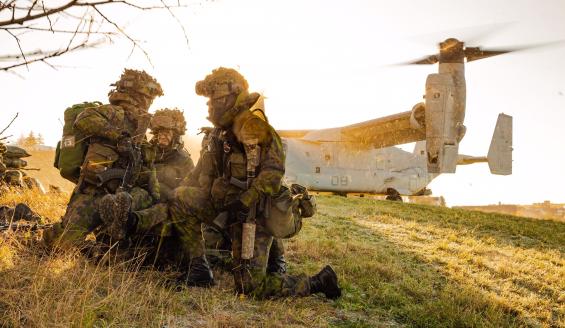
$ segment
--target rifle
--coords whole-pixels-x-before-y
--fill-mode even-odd
[[[0,224],[0,231],[14,231],[24,229],[30,231],[35,231],[43,229],[52,227],[53,225],[54,224],[50,224],[28,223],[7,223],[5,224]]]
[[[236,220],[242,223],[242,233],[241,256],[242,260],[249,260],[253,258],[254,252],[255,238],[256,228],[257,202],[254,202],[249,208],[248,212],[234,213]],[[247,190],[251,184],[255,176],[255,170],[247,172],[247,181],[242,181],[234,177],[231,177],[229,183],[243,190]],[[222,219],[219,214],[213,222],[215,225],[217,220]]]
[[[102,186],[107,182],[114,179],[122,179],[127,173],[125,169],[116,168],[112,168],[104,171],[95,175],[95,180],[94,182],[97,187],[101,187]]]
[[[122,177],[122,183],[118,190],[125,191],[129,191],[133,187],[139,176],[141,169],[142,157],[141,146],[150,123],[151,115],[147,113],[143,113],[137,120],[137,128],[134,135],[130,138],[125,138],[120,142],[118,142],[118,148],[119,152],[125,153],[127,158],[128,163],[126,168]]]
[[[245,260],[250,260],[254,257],[255,236],[256,232],[257,210],[258,203],[256,202],[250,205],[245,221],[242,225],[242,243],[241,258]],[[258,140],[254,139],[244,145],[247,161],[247,182],[246,189],[250,188],[257,174],[257,169],[260,163],[260,158],[261,148],[258,144]]]

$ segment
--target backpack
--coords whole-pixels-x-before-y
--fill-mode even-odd
[[[316,202],[313,195],[309,195],[305,187],[297,184],[293,184],[289,187],[283,183],[279,192],[268,200],[269,209],[266,211],[264,225],[267,231],[276,238],[281,238],[285,239],[290,238],[299,233],[302,227],[302,219],[313,216],[316,212]]]
[[[101,102],[96,101],[92,102],[85,102],[71,106],[64,111],[64,122],[62,139],[57,144],[54,162],[54,167],[58,169],[62,177],[76,184],[80,176],[80,170],[84,160],[88,146],[88,142],[87,137],[74,130],[74,123],[78,115],[83,112],[86,108],[101,106]]]

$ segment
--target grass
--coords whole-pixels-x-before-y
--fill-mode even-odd
[[[43,255],[25,241],[25,236],[0,235],[0,327],[141,327],[328,327],[565,327],[565,223],[393,202],[327,196],[318,198],[319,213],[307,221],[300,235],[286,242],[290,273],[314,274],[326,263],[331,264],[339,274],[344,293],[338,301],[328,301],[318,296],[296,299],[258,301],[235,296],[232,291],[232,280],[228,274],[217,271],[218,285],[211,289],[192,288],[175,291],[166,283],[173,273],[141,269],[136,261],[100,266],[90,263],[76,250]],[[63,213],[67,195],[21,194],[0,196],[0,204],[29,201],[31,207],[46,216],[57,218]]]

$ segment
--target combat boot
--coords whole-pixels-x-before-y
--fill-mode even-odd
[[[267,268],[267,273],[278,273],[282,274],[286,273],[287,267],[287,263],[285,258],[284,255],[279,255],[277,256],[269,256]]]
[[[119,192],[115,194],[108,194],[102,197],[99,204],[99,209],[100,217],[104,224],[107,232],[114,241],[118,241],[124,239],[126,236],[128,223],[128,219],[130,216],[130,212],[132,201],[131,196],[126,192]]]
[[[318,292],[324,293],[327,298],[332,299],[338,299],[341,295],[341,289],[338,284],[338,280],[337,276],[335,272],[331,267],[332,266],[327,265],[317,274],[309,278],[310,286],[310,294],[320,293]]]
[[[182,275],[179,279],[181,282],[189,286],[206,287],[210,287],[215,285],[213,274],[210,268],[207,260],[205,256],[204,256],[191,259],[189,266],[188,271]]]

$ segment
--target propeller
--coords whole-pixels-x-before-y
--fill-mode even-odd
[[[440,53],[438,54],[430,55],[410,62],[402,63],[405,65],[409,65],[414,64],[419,65],[434,64],[440,62],[463,62],[464,58],[468,62],[495,56],[503,54],[534,49],[555,45],[565,42],[565,40],[554,41],[545,43],[512,47],[499,49],[483,49],[480,47],[465,47],[463,42],[453,38],[449,38],[439,44]]]

